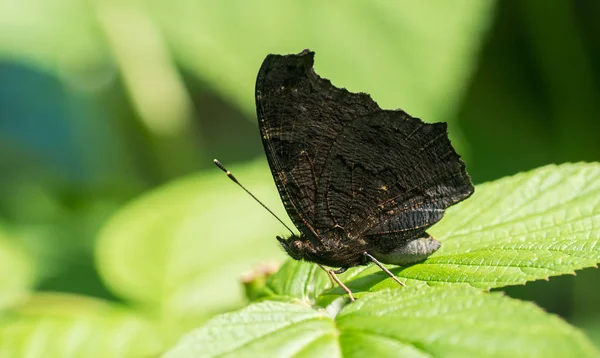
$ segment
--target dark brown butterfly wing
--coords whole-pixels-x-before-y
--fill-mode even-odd
[[[260,130],[268,161],[277,187],[289,216],[302,233],[310,237],[318,236],[316,221],[322,213],[317,213],[316,197],[319,180],[330,149],[342,128],[356,118],[377,110],[377,104],[363,100],[364,106],[357,106],[353,103],[356,97],[368,98],[367,94],[350,94],[347,90],[334,87],[328,80],[320,78],[313,70],[314,53],[306,50],[297,55],[268,55],[261,66],[256,83],[256,104]]]
[[[349,238],[405,234],[413,239],[442,217],[445,208],[469,196],[474,189],[462,163],[448,140],[446,127],[444,123],[427,124],[399,110],[394,111],[382,110],[367,94],[350,92],[332,85],[328,80],[320,78],[313,70],[314,53],[306,50],[297,55],[268,55],[259,72],[256,85],[256,102],[260,129],[269,164],[286,210],[296,226],[307,236],[322,240],[327,238],[327,232],[334,228],[342,229]]]
[[[447,127],[445,123],[428,124],[401,111],[380,110],[359,118],[345,126],[330,150],[317,191],[317,212],[330,214],[317,218],[316,227],[342,226],[348,234],[357,236],[404,237],[408,240],[423,236],[424,231],[442,218],[445,209],[471,195],[473,188],[464,164],[452,147],[447,135]]]

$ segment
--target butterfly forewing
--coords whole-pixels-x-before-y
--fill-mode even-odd
[[[298,55],[268,55],[258,74],[256,86],[256,104],[260,130],[267,157],[272,173],[286,210],[296,226],[304,233],[311,236],[317,235],[315,224],[319,215],[316,211],[317,190],[329,150],[344,126],[356,118],[379,108],[372,101],[365,103],[362,108],[346,107],[342,104],[349,102],[347,97],[350,93],[343,89],[336,88],[327,80],[321,78],[312,70],[314,53],[309,51],[305,51]]]

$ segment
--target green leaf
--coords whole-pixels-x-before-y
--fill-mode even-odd
[[[298,356],[304,356],[308,357],[312,354],[334,357],[338,349],[336,340],[336,331],[334,321],[322,311],[316,311],[307,306],[280,302],[267,301],[251,305],[239,311],[218,316],[210,321],[202,328],[183,338],[176,347],[164,356],[168,358],[201,356],[205,357],[226,356],[262,356],[267,357]]]
[[[463,287],[424,287],[417,288],[401,288],[366,294],[356,302],[347,306],[333,319],[323,311],[295,304],[268,301],[251,305],[243,310],[218,316],[184,338],[171,350],[165,354],[165,358],[200,356],[206,357],[259,356],[312,357],[362,357],[366,356],[389,357],[428,357],[433,356],[456,357],[474,356],[481,357],[503,357],[562,356],[595,357],[599,354],[583,334],[557,317],[545,313],[533,304],[510,299],[498,293],[485,293],[473,288]]]
[[[587,267],[595,267],[600,260],[600,169],[599,163],[579,163],[575,164],[552,165],[477,186],[474,196],[448,210],[443,220],[427,232],[442,242],[441,248],[424,262],[408,267],[394,267],[392,271],[409,284],[465,284],[484,289],[513,285],[564,274],[573,274],[575,270]],[[376,267],[353,269],[341,277],[353,291],[375,290],[398,285]],[[337,288],[331,293],[338,294],[344,292]]]
[[[100,300],[65,294],[36,294],[26,302],[0,315],[0,357],[43,357],[47,358],[78,357],[92,358],[97,357],[125,357],[130,358],[155,356],[164,350],[162,340],[153,327],[144,319],[123,307]]]
[[[35,274],[34,265],[31,258],[25,252],[8,232],[0,228],[0,310],[5,307],[18,300],[29,293],[31,287],[34,283]]]
[[[239,308],[244,302],[243,286],[239,280],[244,272],[265,261],[284,257],[284,253],[274,237],[283,231],[281,225],[216,168],[211,171],[176,181],[147,194],[134,201],[115,214],[107,223],[99,235],[97,257],[99,269],[107,284],[119,295],[162,313],[167,325],[171,326],[174,337],[196,326],[203,320],[218,312]],[[282,217],[286,217],[266,163],[262,161],[234,168],[236,174],[252,192]]]
[[[328,284],[331,285],[330,280],[326,272],[317,265],[307,263],[303,261],[292,260],[288,260],[277,273],[269,277],[263,294],[271,299],[280,299],[286,297],[293,299],[299,299],[307,304],[315,304],[319,295],[325,290]]]
[[[453,278],[446,282],[465,282],[481,288],[499,287],[569,273],[582,268],[596,266],[600,258],[600,163],[551,165],[478,186],[476,194],[455,210],[450,210],[446,219],[430,232],[443,240],[443,249],[425,263],[427,275],[435,276],[430,281],[442,280],[445,275]],[[406,277],[412,278],[410,268],[405,273]]]

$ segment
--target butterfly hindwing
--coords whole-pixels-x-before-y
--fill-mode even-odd
[[[474,191],[462,161],[450,144],[445,123],[428,124],[401,111],[381,110],[356,119],[345,127],[330,150],[317,193],[317,212],[321,214],[316,226],[337,225],[345,228],[346,232],[356,236],[412,232],[415,237],[441,219],[446,208],[466,198]]]

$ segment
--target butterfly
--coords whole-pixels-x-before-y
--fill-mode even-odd
[[[284,55],[269,54],[263,62],[256,80],[255,99],[260,132],[269,166],[286,211],[299,232],[286,238],[276,237],[291,258],[340,269],[326,271],[354,300],[351,291],[335,276],[351,267],[375,263],[398,282],[402,284],[383,264],[408,265],[422,261],[442,245],[425,231],[443,217],[445,209],[469,197],[475,191],[464,164],[452,146],[448,136],[446,123],[425,123],[401,110],[383,110],[367,93],[352,93],[345,89],[336,87],[328,80],[317,75],[313,69],[315,52],[305,50],[298,54]]]

